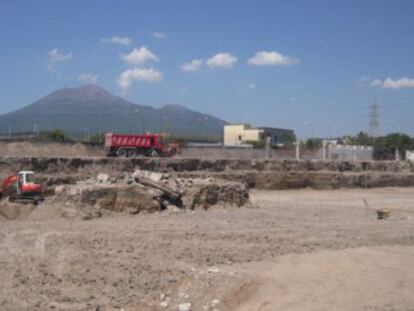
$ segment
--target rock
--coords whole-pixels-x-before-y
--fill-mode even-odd
[[[184,212],[184,210],[174,205],[169,204],[165,206],[167,211],[173,213],[180,213]]]
[[[178,295],[184,299],[188,299],[190,297],[189,294],[185,293],[181,293]]]
[[[156,172],[146,171],[140,170],[136,170],[132,175],[132,176],[134,179],[145,178],[157,183],[161,181],[164,177],[164,174]]]
[[[160,306],[164,308],[168,307],[168,302],[166,301],[162,301],[160,304]]]
[[[93,219],[93,215],[90,213],[88,213],[82,216],[82,220],[89,220]]]
[[[179,305],[178,308],[179,311],[190,311],[191,309],[191,304],[189,303],[183,303]]]
[[[211,306],[214,307],[220,303],[221,302],[217,299],[213,299],[211,303]]]
[[[107,183],[109,179],[109,176],[106,174],[101,173],[97,175],[97,181],[101,183]]]
[[[71,187],[68,192],[68,195],[72,196],[76,196],[80,195],[82,191],[81,192],[81,188],[77,187]]]
[[[217,274],[219,271],[219,269],[217,268],[211,268],[207,270],[208,273]]]
[[[126,209],[127,213],[128,213],[132,215],[138,214],[140,210],[138,209],[140,208],[134,207],[129,207]]]
[[[75,209],[66,208],[62,213],[61,215],[63,218],[72,219],[76,218],[78,215],[78,211]]]
[[[56,195],[62,194],[65,190],[65,186],[63,185],[60,185],[56,186],[54,191]]]

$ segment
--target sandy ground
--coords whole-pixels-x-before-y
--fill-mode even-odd
[[[86,221],[74,216],[60,205],[39,207],[13,221],[0,217],[0,310],[168,310],[178,310],[178,304],[191,303],[191,310],[238,310],[242,311],[305,310],[414,310],[414,188],[384,188],[383,189],[323,191],[307,190],[273,191],[252,191],[251,197],[255,208],[223,209],[178,213],[166,212],[153,214],[125,215],[118,214]],[[391,217],[386,220],[377,220],[375,209],[391,209]],[[363,202],[364,198],[368,202],[369,208]]]

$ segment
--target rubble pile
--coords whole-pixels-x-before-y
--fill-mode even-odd
[[[249,205],[249,187],[243,183],[210,178],[176,178],[167,173],[160,173],[140,170],[136,170],[133,174],[126,173],[115,176],[110,176],[106,174],[99,174],[95,177],[80,181],[73,185],[60,185],[55,188],[55,195],[57,200],[74,201],[82,206],[93,207],[98,211],[107,210],[117,212],[126,212],[132,214],[143,212],[153,212],[165,210],[192,210],[200,208],[207,209],[213,206],[230,207],[238,207]]]

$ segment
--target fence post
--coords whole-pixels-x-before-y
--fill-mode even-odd
[[[295,143],[295,157],[298,162],[300,159],[300,140],[297,140]]]
[[[271,139],[271,137],[266,137],[265,144],[266,144],[265,149],[266,147],[266,153],[265,157],[267,161],[268,160],[270,156]]]
[[[324,139],[322,142],[322,160],[325,161],[326,159],[326,142]]]

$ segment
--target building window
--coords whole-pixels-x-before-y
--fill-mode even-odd
[[[240,141],[242,140],[242,136],[240,134],[238,137],[239,142]]]

